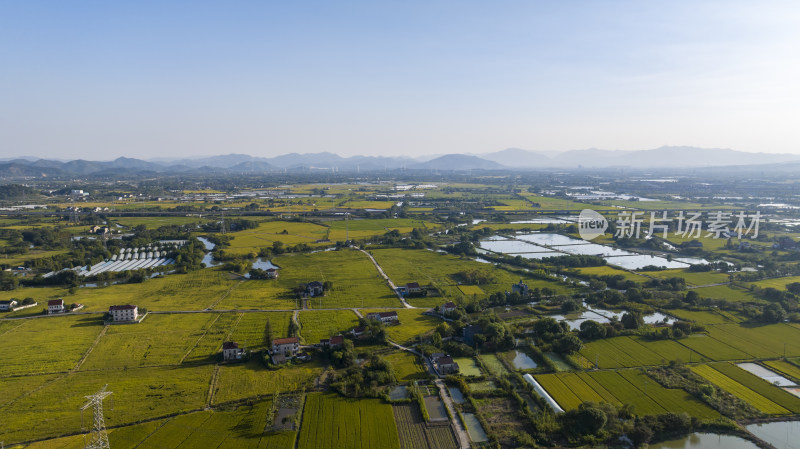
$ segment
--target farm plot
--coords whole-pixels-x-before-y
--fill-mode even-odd
[[[316,361],[293,365],[284,366],[278,369],[268,369],[256,357],[247,362],[220,366],[213,399],[213,404],[222,404],[233,401],[247,398],[262,397],[276,393],[291,392],[299,391],[312,386],[315,380],[323,371],[322,366]]]
[[[473,358],[469,357],[453,357],[454,361],[458,364],[460,373],[465,376],[481,376],[482,373],[479,367]]]
[[[58,317],[25,320],[13,327],[7,327],[2,337],[3,344],[14,349],[7,351],[2,364],[0,364],[0,376],[63,372],[74,368],[91,346],[104,327],[98,317],[86,316],[62,316]]]
[[[224,249],[227,252],[244,255],[251,253],[258,253],[259,249],[265,247],[272,247],[274,242],[279,241],[287,245],[295,245],[300,243],[313,244],[317,240],[325,239],[329,229],[324,226],[311,223],[278,221],[261,222],[257,228],[230,233],[233,238],[230,242],[230,246]]]
[[[383,357],[391,364],[394,371],[395,376],[398,382],[410,381],[417,379],[423,379],[427,377],[427,370],[417,356],[409,352],[403,351],[397,351]]]
[[[695,322],[701,324],[728,324],[741,322],[742,320],[729,312],[716,309],[709,311],[692,311],[681,309],[674,309],[669,311],[669,313],[680,319]]]
[[[109,326],[106,332],[81,367],[82,370],[92,370],[123,369],[146,366],[175,365],[180,363],[185,354],[192,350],[196,342],[204,336],[206,332],[220,316],[216,314],[151,314],[139,324]],[[216,348],[203,347],[204,353],[196,355],[206,360]]]
[[[265,349],[271,346],[271,342],[265,341],[265,330],[268,319],[270,324],[273,338],[280,338],[287,337],[292,314],[291,312],[268,312],[264,313],[243,313],[232,333],[229,339],[237,342],[253,351]]]
[[[402,305],[367,256],[359,251],[351,249],[344,249],[336,251],[326,251],[314,253],[285,255],[274,258],[273,262],[282,268],[277,282],[284,290],[287,299],[295,299],[291,289],[312,281],[331,282],[333,287],[323,296],[311,298],[307,301],[309,307],[315,308],[362,307],[401,307]]]
[[[696,292],[702,297],[716,299],[723,299],[734,302],[748,302],[765,303],[765,301],[755,296],[747,290],[739,288],[732,287],[728,285],[718,285],[720,286],[700,287],[692,290]]]
[[[410,342],[420,335],[424,335],[434,330],[437,325],[442,322],[439,318],[424,315],[425,309],[397,309],[400,325],[391,325],[385,326],[386,333],[389,338],[398,343]],[[359,310],[365,317],[367,313],[385,311],[376,309]]]
[[[358,447],[364,449],[399,449],[400,445],[398,432],[391,406],[376,399],[365,399],[357,400],[341,398],[332,394],[312,393],[307,396],[299,439],[299,447],[306,449],[325,449],[335,447]]]
[[[627,280],[631,280],[637,282],[646,282],[647,278],[641,275],[620,269],[608,265],[593,267],[583,267],[574,270],[584,275],[605,276],[622,276]]]
[[[762,362],[767,366],[778,371],[783,374],[789,376],[797,381],[800,381],[800,367],[797,366],[791,363],[780,360],[774,360],[772,361],[768,361]]]
[[[78,289],[74,296],[69,298],[69,302],[84,303],[87,311],[107,311],[109,306],[121,304],[134,304],[152,311],[191,310],[201,310],[208,307],[228,293],[238,282],[228,279],[229,274],[211,269],[204,269],[186,274],[172,274],[159,278],[150,279],[143,283],[133,284],[118,284],[100,288],[86,288]]]
[[[565,410],[573,409],[577,408],[580,404],[589,399],[583,399],[577,395],[585,393],[588,398],[588,392],[584,391],[573,391],[562,382],[557,374],[536,375],[535,378],[540,384],[557,403]]]
[[[720,417],[719,413],[698,400],[687,392],[681,389],[668,389],[663,387],[644,373],[638,370],[622,370],[617,372],[628,381],[636,388],[655,402],[670,412],[684,412],[692,416],[704,419],[715,419]]]
[[[708,365],[697,365],[690,368],[697,374],[735,396],[749,403],[762,412],[770,414],[789,414],[788,410],[720,372]]]
[[[784,352],[784,344],[786,356],[800,355],[800,330],[790,325],[783,323],[779,324],[755,326],[731,325],[709,326],[708,333],[712,336],[750,354],[755,358],[772,358],[781,356]]]
[[[325,339],[348,331],[358,326],[358,317],[353,311],[347,310],[327,310],[325,311],[301,311],[298,316],[301,329],[300,334],[305,344],[314,344],[319,343],[321,339]]]
[[[679,344],[673,341],[665,341],[653,342],[638,338],[623,336],[594,341],[586,344],[579,353],[591,362],[597,362],[600,368],[613,368],[661,365],[665,360],[673,360],[688,352]]]
[[[414,228],[427,229],[433,229],[438,225],[413,219],[364,219],[362,220],[341,220],[329,222],[330,230],[330,234],[328,238],[333,241],[345,241],[349,229],[349,239],[362,239],[384,234],[390,231],[396,230],[401,233],[410,233]]]
[[[204,406],[213,370],[211,365],[190,367],[175,366],[108,371],[83,371],[60,377],[12,403],[1,407],[0,414],[5,417],[0,433],[0,440],[9,443],[47,438],[65,434],[81,428],[81,415],[77,411],[85,402],[85,396],[94,393],[106,383],[113,393],[115,405],[106,415],[106,423],[109,427],[123,425],[177,413],[200,409]],[[31,422],[37,422],[37,426],[31,426]]]
[[[663,414],[667,411],[656,402],[646,395],[640,390],[636,388],[627,380],[617,372],[613,371],[598,371],[587,373],[592,378],[621,403],[625,404],[629,403],[635,405],[635,411],[640,414]],[[657,384],[653,380],[652,384]]]
[[[456,449],[458,445],[451,429],[450,426],[427,426],[422,418],[422,416],[416,404],[399,404],[392,407],[399,434],[400,446],[401,449]]]
[[[710,365],[718,371],[735,381],[743,385],[780,406],[794,413],[800,413],[800,398],[789,393],[784,390],[737,366],[729,363],[715,363]]]
[[[214,309],[221,310],[243,309],[260,310],[281,309],[279,310],[296,309],[302,307],[299,301],[285,286],[280,284],[277,280],[247,280],[239,283],[220,301],[215,305]]]
[[[689,353],[689,361],[701,361],[714,360],[718,361],[723,360],[736,360],[751,359],[752,356],[733,347],[706,334],[694,334],[680,340],[680,343],[693,351]]]
[[[491,265],[431,251],[393,248],[371,250],[375,258],[396,285],[403,285],[409,282],[417,282],[423,285],[434,285],[443,296],[451,299],[472,298],[472,294],[466,295],[459,289],[458,282],[467,281],[458,276],[459,273],[471,273],[472,277],[482,280],[478,286],[486,295],[507,290],[510,285],[520,280],[520,275]],[[523,277],[523,281],[533,288],[550,288],[560,293],[567,293],[570,289],[560,283]],[[417,299],[412,298],[408,301],[413,305],[430,307],[443,303],[442,299],[423,298]],[[476,282],[466,282],[472,285]]]
[[[496,354],[483,354],[478,356],[481,363],[491,374],[499,377],[508,374],[508,370]],[[509,356],[513,358],[513,354]]]
[[[482,296],[486,294],[479,286],[475,285],[459,285],[458,288],[464,296],[470,297],[474,296]]]

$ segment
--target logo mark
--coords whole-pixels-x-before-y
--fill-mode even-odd
[[[601,236],[604,234],[608,227],[608,222],[604,216],[593,210],[589,209],[584,209],[580,214],[578,220],[579,235],[583,239],[589,241]]]

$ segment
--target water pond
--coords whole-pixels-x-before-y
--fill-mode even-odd
[[[474,414],[470,413],[463,413],[464,423],[467,429],[467,431],[471,440],[476,443],[479,443],[488,441],[488,437],[486,434],[479,421]]]
[[[516,350],[513,351],[515,355],[512,361],[513,364],[516,369],[534,369],[538,367],[538,364],[530,357],[522,351]]]
[[[759,438],[769,443],[777,448],[786,449],[800,449],[800,421],[782,421],[769,423],[751,424],[746,426],[747,430]]]
[[[649,449],[701,449],[710,449],[714,448],[725,449],[756,449],[759,447],[752,442],[736,436],[715,434],[711,433],[694,433],[682,438],[655,443],[648,445]]]

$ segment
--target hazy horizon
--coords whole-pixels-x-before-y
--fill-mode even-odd
[[[267,158],[290,153],[332,152],[345,157],[357,155],[421,157],[454,153],[483,154],[514,147],[541,153],[593,148],[633,151],[668,146],[692,146],[752,152],[800,154],[800,140],[794,119],[800,112],[799,4],[787,1],[682,1],[665,4],[643,4],[633,1],[553,3],[523,2],[323,2],[248,4],[194,2],[72,3],[47,2],[0,3],[0,38],[5,67],[0,76],[0,158],[31,156],[42,158],[108,160],[123,156],[142,159],[203,157],[235,153]]]

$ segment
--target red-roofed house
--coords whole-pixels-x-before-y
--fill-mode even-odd
[[[138,307],[134,305],[113,305],[109,307],[109,313],[113,322],[132,322],[137,320],[139,316],[138,313]]]
[[[442,307],[442,313],[450,313],[455,311],[457,307],[455,303],[453,302],[446,302]]]
[[[324,347],[334,348],[338,348],[342,346],[344,341],[344,337],[342,335],[338,335],[330,338],[331,339],[324,339],[320,341],[320,345]]]
[[[239,345],[235,342],[224,342],[222,348],[223,360],[228,361],[232,361],[241,360],[245,351],[239,347]]]
[[[278,277],[278,270],[274,268],[268,268],[266,271],[266,275],[268,279],[277,279]]]
[[[274,355],[278,354],[283,355],[288,355],[292,356],[296,355],[299,350],[299,339],[295,337],[291,337],[287,338],[282,338],[273,340],[272,345],[272,354]]]
[[[66,311],[63,299],[60,298],[55,300],[48,300],[48,314],[64,313]]]

